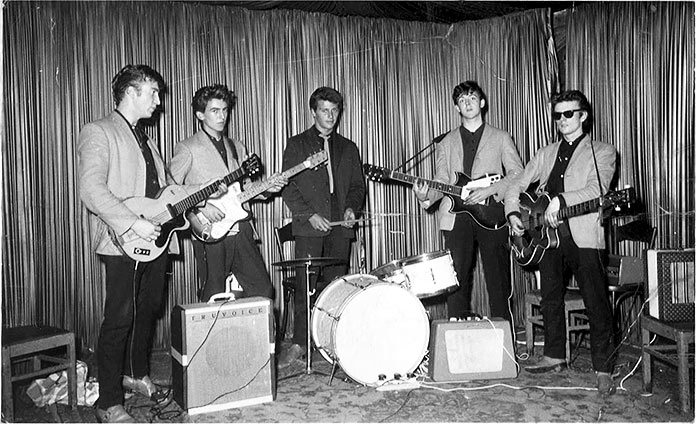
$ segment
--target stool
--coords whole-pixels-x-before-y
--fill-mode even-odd
[[[12,383],[60,371],[67,370],[68,380],[68,398],[70,406],[74,409],[77,403],[77,388],[75,338],[72,332],[53,327],[41,326],[22,326],[24,327],[7,328],[2,330],[2,411],[7,421],[12,422],[14,418]],[[13,375],[13,365],[26,361],[31,361],[31,371],[20,373]],[[40,353],[48,350],[65,347],[67,351],[66,357],[56,357]],[[44,361],[53,365],[52,366],[42,367]]]
[[[281,315],[282,315],[279,334],[279,340],[284,340],[288,327],[288,317],[292,318],[293,316],[290,312],[294,311],[294,299],[296,288],[296,279],[294,275],[293,277],[284,278],[282,282],[284,305]],[[293,310],[289,309],[292,304]]]
[[[567,363],[570,364],[570,338],[571,332],[584,331],[589,331],[589,321],[584,313],[585,307],[583,299],[578,290],[571,289],[567,289],[564,300],[565,306],[565,324],[566,328],[565,357]],[[526,321],[525,328],[527,350],[530,356],[533,355],[534,347],[534,325],[543,326],[543,317],[540,311],[541,297],[541,290],[533,290],[525,294],[525,317]]]
[[[691,397],[689,369],[694,367],[693,361],[689,362],[689,344],[694,345],[694,321],[680,322],[666,322],[644,314],[641,318],[642,340],[643,380],[643,387],[645,391],[652,392],[652,359],[655,357],[677,367],[679,387],[679,393],[682,411],[688,413],[691,407]],[[660,340],[658,344],[650,344],[651,332],[674,343]]]

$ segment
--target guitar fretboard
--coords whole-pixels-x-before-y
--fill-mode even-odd
[[[586,214],[598,209],[600,205],[601,198],[595,198],[595,199],[561,209],[558,213],[558,218],[560,219],[573,217]]]
[[[227,175],[221,179],[214,182],[206,186],[182,200],[171,206],[174,211],[174,217],[182,214],[205,200],[217,191],[221,182],[227,185],[229,185],[244,176],[246,173],[243,168],[238,168],[238,169]]]
[[[240,203],[244,203],[254,198],[261,193],[269,189],[275,182],[277,178],[272,178],[260,183],[252,185],[249,189],[241,193],[238,198]],[[281,177],[289,178],[304,170],[308,168],[308,165],[303,162],[283,172],[279,175],[279,179]]]
[[[462,196],[462,187],[457,186],[444,183],[432,180],[420,178],[407,174],[394,171],[390,171],[390,178],[399,181],[405,182],[410,184],[414,184],[419,181],[423,181],[426,182],[429,188],[448,194],[456,196]]]

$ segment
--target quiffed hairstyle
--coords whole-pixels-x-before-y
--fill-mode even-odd
[[[558,103],[565,102],[577,101],[580,109],[587,113],[587,119],[582,123],[583,132],[587,134],[591,131],[593,123],[593,113],[591,105],[584,94],[578,90],[567,90],[560,93],[553,95],[551,99],[552,107],[552,111],[555,111],[555,107]]]
[[[229,109],[232,109],[236,104],[237,98],[236,94],[225,85],[219,84],[214,84],[216,85],[205,86],[197,90],[191,103],[194,111],[204,113],[207,105],[212,99],[217,99],[225,101],[227,104]]]
[[[129,64],[122,68],[112,79],[112,91],[114,103],[118,106],[124,97],[126,90],[130,87],[134,87],[139,91],[142,84],[148,80],[158,83],[160,95],[166,93],[166,86],[163,78],[157,71],[146,65],[133,65]]]
[[[484,115],[488,110],[488,103],[487,96],[477,82],[472,80],[470,80],[459,84],[453,88],[452,99],[455,105],[458,105],[458,100],[462,95],[475,94],[482,100],[484,100],[484,105],[481,110]]]
[[[331,102],[338,105],[339,111],[343,111],[343,98],[341,94],[336,90],[332,88],[328,87],[320,87],[314,91],[310,97],[309,101],[309,105],[312,110],[316,112],[318,101],[322,100]]]

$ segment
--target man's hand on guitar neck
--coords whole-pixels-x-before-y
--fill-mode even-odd
[[[277,173],[268,178],[272,184],[266,191],[270,193],[276,193],[281,191],[288,183],[288,178],[283,176],[281,173]]]
[[[138,218],[131,227],[130,229],[134,232],[141,238],[149,242],[156,240],[160,236],[161,230],[161,226],[154,223],[144,218]]]
[[[413,191],[418,201],[422,202],[426,202],[429,189],[427,182],[419,179],[413,185]]]

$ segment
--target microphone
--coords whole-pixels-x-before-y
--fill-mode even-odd
[[[420,155],[423,152],[427,149],[434,145],[439,143],[445,138],[448,133],[449,132],[446,132],[436,137],[428,144],[423,148],[421,149],[408,159],[401,164],[401,165],[394,169],[394,171],[396,171],[403,167],[410,162]]]

